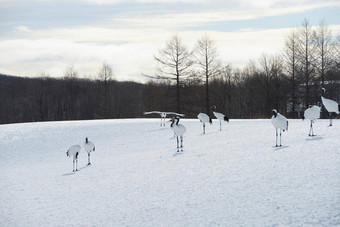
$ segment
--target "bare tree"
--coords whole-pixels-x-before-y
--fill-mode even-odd
[[[333,46],[334,46],[335,52],[334,60],[337,62],[340,62],[340,34],[338,34]]]
[[[293,30],[290,35],[286,38],[285,43],[283,55],[284,62],[285,64],[285,68],[289,78],[291,85],[291,93],[290,100],[292,104],[291,107],[292,116],[294,117],[296,116],[297,94],[297,71],[298,61],[297,56],[298,42],[298,38],[297,34],[295,30]]]
[[[271,84],[273,75],[272,74],[271,64],[272,64],[271,60],[267,55],[263,54],[260,58],[259,61],[260,67],[260,71],[263,75],[264,78],[261,81],[261,83],[264,89],[265,93],[265,108],[268,112],[272,107],[270,106],[272,105],[271,98]]]
[[[270,110],[273,108],[279,109],[281,112],[286,110],[284,105],[282,104],[283,96],[283,84],[282,82],[284,78],[283,71],[283,66],[282,59],[280,55],[268,56],[264,54],[259,58],[259,66],[258,70],[252,70],[253,75],[258,78],[261,86],[261,89],[256,90],[255,94],[251,96],[258,96],[258,94],[263,94],[264,102],[260,100],[257,101],[258,105],[257,108],[259,109],[262,105],[265,109],[262,109],[263,113],[270,113]],[[252,90],[256,89],[256,84],[254,84],[248,89]]]
[[[107,82],[113,79],[113,71],[111,66],[105,62],[104,62],[98,74],[99,77],[101,81]]]
[[[221,71],[222,80],[224,85],[223,94],[225,95],[222,97],[227,97],[228,115],[229,117],[231,113],[231,94],[232,76],[232,67],[231,65],[227,65],[223,67]],[[224,104],[223,106],[223,110],[226,111],[226,108]]]
[[[180,113],[181,111],[181,99],[180,92],[181,80],[189,77],[190,75],[191,67],[194,63],[192,59],[192,52],[188,50],[188,49],[182,42],[181,38],[177,35],[173,35],[170,40],[166,43],[166,47],[164,49],[160,50],[158,56],[154,56],[154,58],[160,65],[159,69],[159,73],[157,74],[156,79],[175,81],[176,87],[176,100],[177,112]]]
[[[315,48],[313,36],[313,31],[311,26],[308,20],[306,19],[305,19],[302,24],[301,29],[300,27],[299,33],[298,58],[300,66],[302,80],[304,84],[305,88],[305,96],[304,107],[307,108],[310,104],[310,87],[315,75],[315,68],[312,66],[315,65],[315,61],[314,56],[315,52]]]
[[[274,98],[275,96],[274,102],[274,106],[278,109],[282,110],[281,107],[280,103],[282,96],[282,85],[281,83],[284,76],[283,71],[283,67],[282,60],[281,56],[277,55],[275,55],[271,60],[271,73],[273,77],[274,83]]]
[[[47,95],[48,95],[48,92],[46,91],[47,87],[47,83],[46,80],[49,76],[49,75],[45,73],[41,73],[39,76],[40,79],[36,81],[34,92],[35,90],[36,102],[36,107],[38,114],[38,119],[41,121],[47,120],[48,118],[48,103],[49,103]]]
[[[64,101],[63,105],[65,106],[66,105],[66,108],[64,108],[63,119],[76,119],[76,102],[77,90],[77,86],[78,72],[75,70],[73,65],[67,68],[64,74],[64,79],[66,82],[66,90],[65,94],[66,98],[66,103]],[[67,117],[64,115],[68,115]]]
[[[69,79],[74,80],[78,78],[78,72],[75,70],[73,65],[69,66],[68,66],[64,74],[64,79]]]
[[[213,104],[213,105],[217,105],[217,110],[221,111],[228,114],[229,117],[230,113],[231,93],[230,94],[232,79],[232,69],[230,65],[226,65],[222,67],[221,66],[216,76],[211,80],[210,79],[211,96],[211,100]]]
[[[218,73],[218,68],[219,66],[217,62],[217,47],[215,41],[210,38],[206,33],[202,38],[197,41],[196,48],[196,54],[197,62],[200,68],[200,72],[203,78],[204,77],[205,78],[206,92],[206,108],[208,114],[209,112],[210,107],[209,98],[209,80],[217,71]]]
[[[330,69],[331,65],[333,51],[332,50],[333,47],[332,42],[332,34],[330,28],[326,25],[324,20],[322,20],[319,25],[319,26],[314,34],[315,34],[316,46],[316,58],[317,62],[316,67],[320,76],[321,82],[321,86],[324,87],[325,83],[325,76],[326,72]]]
[[[314,34],[315,35],[316,45],[316,68],[318,72],[320,81],[321,81],[321,87],[325,87],[325,77],[327,72],[331,69],[332,65],[332,59],[334,52],[334,46],[332,42],[332,36],[330,28],[326,25],[324,20],[321,20],[321,21],[317,29]],[[326,111],[325,110],[324,106],[322,106],[322,117],[325,118]]]
[[[103,99],[104,103],[103,104],[104,116],[105,118],[109,118],[110,112],[109,114],[109,110],[110,88],[110,81],[112,80],[113,76],[113,71],[111,66],[105,62],[104,62],[98,74],[99,78],[103,85],[103,90],[102,90],[104,98]]]

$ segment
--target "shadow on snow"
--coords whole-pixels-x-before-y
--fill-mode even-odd
[[[309,137],[304,140],[306,141],[310,141],[321,140],[324,138],[321,136],[312,136],[314,137]]]
[[[282,150],[288,148],[290,147],[288,146],[282,146],[278,147],[274,146],[274,150]]]
[[[90,167],[92,165],[86,165],[84,166],[79,168],[79,170],[75,172],[73,172],[62,174],[62,176],[69,176],[73,175],[77,172],[78,172],[83,169]]]

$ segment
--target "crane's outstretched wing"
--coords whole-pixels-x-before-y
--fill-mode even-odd
[[[171,114],[184,117],[186,115],[182,114],[181,114],[173,112],[164,112],[167,114]]]
[[[163,112],[157,111],[152,111],[150,112],[143,112],[144,115],[151,114],[160,114]]]

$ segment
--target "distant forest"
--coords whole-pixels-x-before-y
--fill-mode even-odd
[[[148,79],[146,83],[126,82],[116,81],[109,64],[103,63],[95,79],[85,79],[80,77],[78,72],[70,66],[60,78],[52,78],[45,74],[32,78],[0,74],[0,124],[42,121],[79,120],[98,119],[133,118],[146,117],[143,112],[153,110],[179,112],[185,114],[187,118],[195,118],[200,111],[212,115],[213,105],[218,112],[225,113],[230,118],[269,118],[274,107],[289,118],[299,118],[305,109],[310,105],[320,103],[321,87],[326,87],[325,97],[340,102],[340,37],[332,35],[330,28],[321,22],[319,27],[313,29],[306,19],[299,28],[294,29],[286,39],[282,52],[273,56],[263,55],[258,59],[250,61],[243,69],[219,63],[216,43],[207,34],[198,40],[194,50],[189,50],[182,42],[178,35],[172,36],[161,51],[153,56],[159,67],[155,75],[143,75]],[[323,117],[327,117],[327,112],[323,110]]]

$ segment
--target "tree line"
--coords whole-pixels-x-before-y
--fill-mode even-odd
[[[339,36],[333,36],[331,30],[322,20],[316,29],[310,25],[309,21],[305,19],[299,28],[293,29],[286,39],[282,52],[272,56],[264,54],[257,60],[249,62],[247,66],[242,69],[235,68],[227,64],[220,63],[218,59],[217,46],[213,39],[206,35],[197,41],[193,50],[189,51],[178,35],[174,35],[166,44],[164,48],[154,58],[159,64],[158,74],[148,77],[158,81],[167,81],[177,87],[176,100],[180,100],[187,95],[180,92],[181,88],[192,79],[200,84],[204,84],[204,100],[199,100],[206,107],[200,111],[210,112],[212,105],[218,104],[222,111],[228,111],[232,117],[260,117],[267,116],[271,108],[275,108],[287,114],[291,117],[298,117],[304,109],[320,101],[320,87],[326,87],[329,96],[339,100],[339,41]],[[177,111],[182,112],[182,106],[186,103],[177,101]],[[217,88],[220,93],[215,93]],[[188,111],[184,106],[184,111]]]
[[[196,117],[199,112],[211,113],[215,105],[218,111],[226,114],[231,118],[268,118],[271,114],[271,110],[274,108],[292,118],[298,118],[308,106],[320,102],[321,86],[326,88],[326,97],[340,101],[340,37],[333,35],[331,29],[322,21],[315,29],[310,25],[308,20],[304,20],[300,27],[292,30],[285,40],[284,47],[281,52],[274,55],[263,55],[257,59],[250,61],[244,68],[238,68],[231,65],[220,63],[218,56],[218,48],[215,41],[207,34],[198,39],[192,50],[185,46],[179,35],[173,35],[166,43],[165,47],[155,54],[154,58],[158,65],[157,72],[153,75],[145,75],[148,79],[147,83],[123,82],[118,82],[115,78],[110,64],[104,62],[95,80],[80,78],[79,74],[73,67],[69,67],[60,79],[51,78],[44,74],[36,78],[13,77],[0,74],[0,123],[65,120],[74,120],[142,117],[144,111],[158,110],[163,111],[175,111],[186,114],[187,117]],[[322,116],[325,117],[325,109]]]

